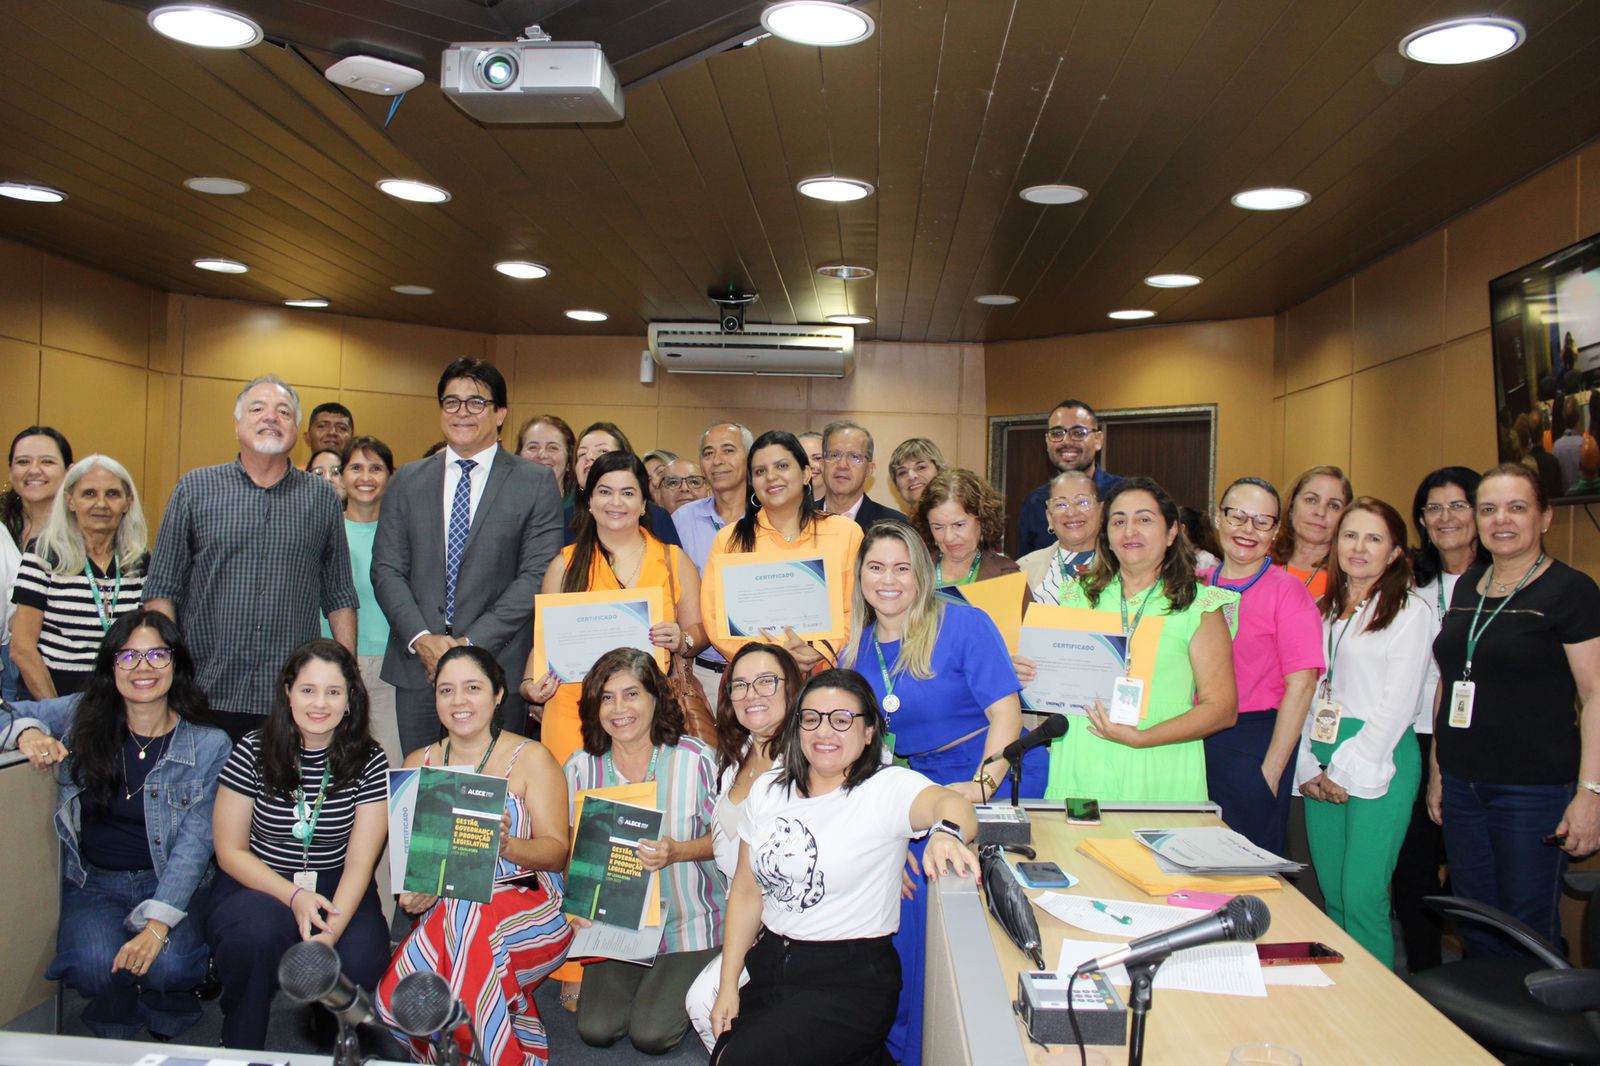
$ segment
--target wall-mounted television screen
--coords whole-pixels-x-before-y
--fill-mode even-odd
[[[1600,233],[1491,281],[1490,294],[1499,456],[1501,462],[1519,462],[1536,471],[1554,502],[1583,503],[1600,501],[1600,337]]]

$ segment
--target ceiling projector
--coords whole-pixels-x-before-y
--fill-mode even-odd
[[[524,39],[511,42],[474,42],[453,44],[442,53],[440,82],[445,95],[472,118],[488,124],[610,123],[624,118],[624,100],[617,78],[598,44],[591,42],[557,42],[546,39]]]

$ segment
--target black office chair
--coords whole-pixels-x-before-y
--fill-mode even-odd
[[[1428,905],[1460,923],[1473,923],[1497,930],[1528,953],[1527,957],[1469,959],[1445,964],[1410,976],[1409,983],[1419,994],[1484,1047],[1512,1061],[1600,1064],[1600,969],[1577,969],[1555,948],[1524,923],[1496,909],[1460,897],[1434,896],[1424,899]],[[1567,888],[1588,900],[1581,931],[1587,960],[1600,962],[1600,909],[1595,898],[1600,889],[1600,872],[1574,871],[1567,875]]]

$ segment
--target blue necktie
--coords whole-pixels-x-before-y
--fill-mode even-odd
[[[471,472],[477,464],[473,459],[458,459],[457,463],[462,470],[452,500],[447,532],[445,588],[445,624],[448,631],[453,625],[455,610],[457,580],[460,564],[470,529],[471,519],[470,497],[471,491]]]

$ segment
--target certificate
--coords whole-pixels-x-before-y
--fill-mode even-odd
[[[717,577],[722,605],[723,632],[715,635],[725,639],[762,639],[763,631],[781,638],[786,626],[792,628],[804,639],[838,639],[847,631],[841,579],[835,562],[820,552],[764,551],[720,555]]]
[[[650,626],[663,618],[662,588],[645,588],[536,595],[534,605],[534,678],[552,670],[563,683],[581,682],[595,662],[606,653],[617,648],[634,648],[652,653],[664,671],[668,666],[665,650],[651,645],[649,637]]]
[[[963,585],[948,585],[937,590],[936,595],[949,600],[967,604],[985,612],[995,623],[1008,649],[1017,653],[1020,628],[1022,624],[1026,575],[1018,572]]]
[[[1038,676],[1021,693],[1024,711],[1085,716],[1088,704],[1097,699],[1110,710],[1115,679],[1126,675],[1144,683],[1140,713],[1141,718],[1148,713],[1150,685],[1163,619],[1144,617],[1130,642],[1123,636],[1118,613],[1034,603],[1029,605],[1020,632],[1018,654],[1035,662]],[[1125,668],[1126,650],[1132,650],[1132,669]]]

